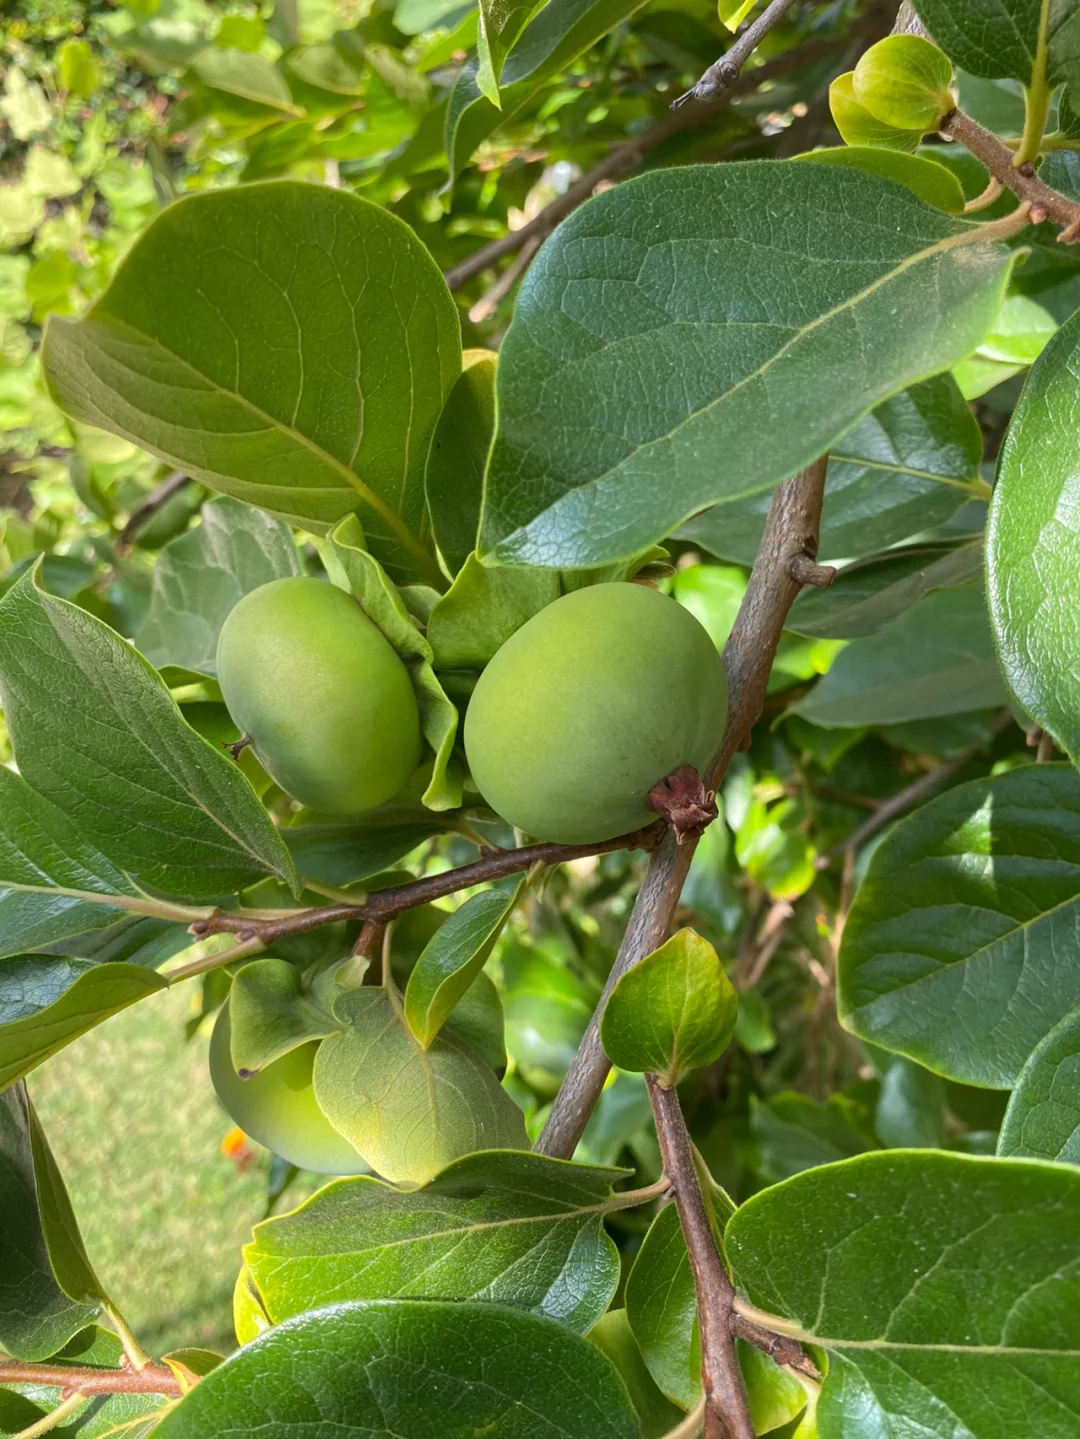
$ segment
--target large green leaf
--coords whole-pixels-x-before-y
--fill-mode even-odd
[[[244,1256],[268,1314],[275,1323],[324,1303],[385,1297],[489,1301],[546,1315],[582,1333],[589,1329],[609,1305],[619,1278],[618,1254],[604,1227],[603,1216],[612,1206],[612,1185],[625,1171],[595,1168],[516,1151],[492,1151],[458,1160],[418,1191],[407,1194],[371,1178],[336,1180],[294,1212],[258,1225]]]
[[[425,1050],[413,1036],[399,1008],[382,990],[369,987],[347,993],[334,1007],[343,1029],[322,1042],[315,1058],[314,1083],[318,1103],[332,1124],[353,1145],[377,1173],[392,1181],[410,1185],[423,1184],[456,1158],[483,1149],[526,1147],[523,1115],[478,1052],[447,1029]]]
[[[293,866],[280,836],[246,780],[224,754],[186,725],[161,679],[146,662],[107,625],[71,603],[45,594],[27,575],[0,602],[0,697],[22,776],[69,817],[77,816],[79,830],[111,860],[145,886],[184,898],[210,898],[229,893],[267,875],[294,884]]]
[[[923,531],[942,525],[976,493],[986,493],[977,471],[982,454],[982,435],[952,375],[941,375],[912,386],[882,403],[831,448],[820,532],[820,554],[823,559],[851,558],[884,549]],[[714,506],[679,529],[679,536],[698,542],[716,556],[750,565],[757,553],[771,496],[768,492]]]
[[[481,143],[501,125],[513,119],[547,82],[570,67],[574,60],[641,8],[645,0],[549,0],[525,27],[504,64],[499,89],[502,111],[483,95],[477,81],[477,62],[462,67],[450,96],[446,114],[445,143],[452,178],[456,178]]]
[[[1080,627],[1077,622],[1080,527],[1076,519],[1080,496],[1077,434],[1080,412],[1076,373],[1080,357],[1080,313],[1062,327],[1032,369],[1011,422],[1000,458],[988,530],[988,593],[992,625],[1002,666],[1011,688],[1028,713],[1080,764]]]
[[[1007,696],[993,652],[982,582],[932,592],[870,636],[852,641],[836,658],[828,672],[794,710],[808,720],[826,727],[852,728],[873,724],[890,724],[954,714],[1004,704]]]
[[[274,580],[298,575],[302,572],[292,534],[284,523],[251,506],[223,496],[203,506],[199,526],[166,544],[154,568],[149,612],[134,641],[138,649],[159,669],[167,665],[215,676],[217,638],[227,614],[246,593]]]
[[[798,1337],[828,1349],[831,1364],[817,1412],[820,1439],[852,1439],[917,1433],[921,1439],[1073,1439],[1080,1427],[1080,1173],[1068,1167],[921,1151],[867,1155],[805,1173],[752,1197],[736,1213],[725,1232],[728,1258],[753,1303],[790,1321]]]
[[[955,362],[973,349],[996,317],[1011,261],[1007,250],[979,239],[979,227],[946,216],[894,183],[856,170],[793,161],[693,167],[653,172],[595,197],[563,223],[542,250],[523,285],[497,371],[498,419],[481,524],[482,547],[503,561],[584,567],[624,557],[661,537],[705,505],[765,490],[815,458],[890,394]]]
[[[344,191],[280,180],[196,195],[168,206],[129,252],[106,291],[81,322],[51,316],[44,348],[44,367],[53,398],[72,417],[123,435],[214,488],[265,508],[309,529],[326,530],[351,511],[358,511],[372,549],[397,576],[439,576],[425,536],[423,473],[431,434],[461,363],[457,311],[434,263],[408,226],[382,208]]]
[[[1076,936],[1080,915],[1080,776],[1066,764],[1030,766],[956,787],[928,804],[897,826],[875,852],[846,924],[840,956],[838,1007],[843,1024],[861,1037],[908,1056],[951,1079],[992,1088],[1011,1088],[1036,1044],[1080,1001],[1080,966],[1076,962]]]
[[[417,799],[392,802],[359,816],[339,821],[331,818],[316,819],[302,811],[298,822],[282,831],[282,837],[301,876],[328,885],[340,887],[369,877],[394,865],[426,839],[450,826]]]
[[[1036,1047],[1021,1072],[1001,1126],[997,1151],[999,1155],[1080,1163],[1080,1008],[1069,1013]]]
[[[25,1000],[21,1016],[0,1025],[0,1089],[5,1088],[81,1035],[119,1011],[168,986],[167,981],[150,969],[127,963],[105,963],[73,970],[69,961],[45,961],[29,955],[12,962],[28,969],[27,984],[40,984],[48,995],[66,978],[67,982],[51,1001],[28,1012]],[[37,971],[43,964],[49,968],[48,979]]]
[[[211,46],[201,51],[192,61],[192,68],[203,84],[212,89],[295,115],[300,115],[304,112],[294,104],[287,84],[281,73],[257,55],[239,48]]]
[[[73,1302],[58,1284],[49,1255],[38,1190],[33,1137],[36,1121],[23,1085],[17,1085],[0,1096],[0,1344],[16,1358],[39,1361],[53,1354],[97,1315],[97,1305]]]
[[[852,639],[875,633],[932,591],[967,584],[981,576],[983,557],[982,543],[976,542],[958,546],[926,545],[886,551],[841,569],[827,590],[807,589],[800,594],[786,622],[786,627],[804,636]]]
[[[246,1346],[201,1382],[155,1432],[162,1439],[204,1439],[213,1434],[252,1439],[272,1433],[275,1439],[478,1439],[635,1439],[638,1430],[626,1393],[612,1366],[595,1348],[554,1321],[496,1305],[418,1301],[383,1301],[332,1306],[288,1321]]]
[[[701,1352],[694,1283],[680,1223],[674,1203],[664,1207],[651,1225],[636,1256],[627,1281],[625,1298],[628,1321],[650,1372],[662,1392],[686,1410],[694,1406],[701,1394]]]
[[[1043,27],[1047,46],[1046,76],[1053,84],[1080,76],[1080,10],[1074,0],[913,0],[916,10],[935,40],[960,67],[974,75],[986,78],[1009,77],[1030,85]]]

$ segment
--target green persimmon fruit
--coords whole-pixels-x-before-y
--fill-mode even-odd
[[[473,779],[488,804],[506,820],[539,840],[589,844],[629,832],[657,818],[644,804],[652,786],[687,763],[703,772],[719,744],[726,718],[728,689],[720,656],[702,625],[677,602],[648,587],[631,583],[604,583],[569,593],[536,614],[510,637],[483,671],[471,698],[465,722],[465,746]]]
[[[218,679],[228,711],[242,732],[250,737],[259,760],[282,789],[306,806],[325,814],[359,814],[389,800],[404,787],[420,761],[420,724],[418,706],[409,673],[393,647],[351,596],[329,583],[309,578],[291,578],[271,582],[249,593],[230,612],[221,631],[217,652]]]
[[[854,98],[878,121],[892,127],[924,133],[937,129],[941,121],[956,105],[951,91],[952,65],[945,53],[929,40],[917,35],[890,35],[869,48],[860,58],[853,73]]]
[[[225,1001],[215,1023],[209,1050],[210,1073],[215,1090],[225,1110],[244,1133],[290,1163],[315,1172],[342,1175],[369,1173],[370,1169],[358,1152],[334,1129],[317,1104],[312,1085],[313,1065],[320,1041],[307,1041],[248,1078],[241,1078],[232,1066],[229,1000]]]
[[[856,97],[853,82],[854,72],[844,72],[831,83],[829,91],[829,104],[833,120],[839,133],[846,144],[853,146],[865,146],[914,153],[918,148],[921,136],[917,130],[902,129],[888,125],[875,118]]]

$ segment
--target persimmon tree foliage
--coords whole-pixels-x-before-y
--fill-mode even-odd
[[[1080,1432],[1080,315],[1080,0],[729,4],[572,0],[246,9],[165,2],[80,17],[77,33],[7,37],[3,401],[10,409],[0,639],[0,1195],[0,1434],[548,1439],[884,1439],[1074,1439]],[[236,1258],[235,1353],[146,1353],[93,1266],[33,1100],[34,1069],[94,1026],[173,985],[191,989],[216,1091],[233,1121],[274,1154],[269,1212]],[[297,1208],[287,1195],[301,1170],[326,1180]]]

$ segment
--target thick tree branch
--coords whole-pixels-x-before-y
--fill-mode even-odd
[[[991,177],[1030,205],[1029,219],[1033,224],[1048,220],[1063,228],[1058,238],[1061,243],[1074,243],[1080,240],[1080,204],[1055,191],[1039,179],[1030,163],[1015,166],[1013,153],[992,133],[958,108],[946,116],[941,125],[941,134],[947,139],[961,143],[989,170]]]
[[[746,593],[723,655],[729,690],[729,715],[719,751],[705,779],[705,789],[716,791],[735,753],[746,746],[764,702],[768,678],[786,617],[801,585],[791,572],[797,556],[815,559],[827,460],[825,456],[775,490],[762,539]],[[611,1067],[599,1039],[599,1018],[611,990],[621,975],[665,941],[695,849],[694,839],[680,845],[670,831],[652,856],[621,945],[603,993],[535,1147],[538,1152],[566,1158],[572,1156]]]
[[[718,93],[735,85],[739,80],[743,66],[769,32],[782,21],[793,6],[795,0],[771,0],[765,11],[741,32],[730,48],[716,61],[706,69],[694,86],[671,104],[674,111],[692,101],[704,102],[713,99]]]
[[[707,1214],[677,1093],[660,1085],[655,1074],[645,1076],[665,1173],[669,1179],[688,1251],[697,1300],[702,1359],[702,1379],[705,1396],[702,1439],[754,1439],[755,1433],[735,1348],[731,1322],[734,1311],[735,1292],[724,1267]]]
[[[377,891],[354,903],[338,903],[315,908],[264,912],[258,915],[239,911],[218,911],[190,925],[190,932],[200,938],[219,933],[235,933],[244,941],[266,945],[340,921],[385,922],[411,909],[470,887],[531,869],[535,865],[553,865],[626,849],[653,848],[658,844],[663,827],[659,824],[598,844],[573,846],[550,843],[539,843],[486,854],[475,862],[391,888]],[[233,951],[220,955],[220,962],[227,962]]]
[[[113,1369],[85,1368],[67,1365],[27,1363],[16,1361],[2,1361],[0,1365],[0,1385],[45,1385],[73,1391],[84,1396],[115,1393],[181,1395],[183,1391],[174,1373],[164,1365],[148,1365],[141,1369]]]

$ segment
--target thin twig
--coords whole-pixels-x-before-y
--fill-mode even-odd
[[[678,134],[694,127],[728,106],[733,98],[767,81],[780,78],[834,50],[833,42],[818,40],[792,50],[755,69],[752,74],[710,102],[688,106],[655,122],[641,134],[620,144],[523,226],[490,242],[445,272],[446,285],[456,291],[482,271],[535,238],[543,241],[567,215],[591,197],[598,184],[624,175],[637,167],[645,156]]]
[[[674,1199],[687,1248],[695,1286],[702,1355],[702,1380],[704,1391],[703,1439],[754,1439],[755,1433],[735,1348],[731,1324],[734,1308],[735,1292],[723,1264],[707,1214],[677,1093],[660,1085],[655,1074],[645,1076],[665,1173],[671,1181]]]
[[[731,1328],[734,1335],[764,1352],[779,1365],[793,1369],[811,1379],[820,1379],[820,1372],[798,1341],[786,1335],[779,1334],[754,1322],[733,1311],[731,1318]]]
[[[1031,207],[1028,218],[1033,225],[1048,220],[1062,227],[1059,243],[1074,243],[1080,240],[1080,204],[1052,189],[1037,176],[1031,163],[1015,166],[1013,153],[999,138],[962,111],[957,109],[946,116],[941,125],[941,134],[947,139],[961,143],[988,169],[992,178],[998,181]]]
[[[134,1393],[179,1395],[183,1392],[178,1379],[167,1366],[151,1364],[139,1370],[91,1368],[52,1364],[39,1364],[12,1360],[0,1362],[0,1385],[39,1385],[75,1390],[82,1395],[118,1393]]]
[[[118,546],[125,548],[132,544],[136,536],[152,518],[171,498],[192,481],[186,473],[179,471],[173,471],[145,499],[132,510],[117,539]]]
[[[794,0],[773,0],[758,19],[746,27],[725,54],[706,69],[694,86],[672,103],[672,110],[685,106],[690,101],[704,102],[712,99],[722,90],[729,89],[739,80],[743,66],[769,32],[783,20],[794,4]]]
[[[846,852],[856,852],[875,834],[898,816],[930,795],[940,786],[986,749],[986,744],[968,745],[951,758],[929,770],[908,786],[880,804],[873,814],[844,839],[819,855],[816,863],[819,870],[826,868],[836,858]],[[1013,723],[1013,716],[1006,709],[996,719],[991,729],[991,742]]]
[[[741,608],[723,653],[729,693],[729,715],[719,751],[705,779],[706,788],[716,791],[735,753],[748,745],[750,733],[761,712],[773,660],[787,614],[801,586],[790,574],[790,561],[800,553],[815,559],[827,460],[827,455],[775,489],[763,537]],[[610,1066],[599,1039],[599,1017],[614,985],[625,972],[664,942],[691,863],[695,841],[678,844],[670,831],[652,855],[615,962],[601,997],[534,1148],[552,1156],[570,1158],[601,1092]]]
[[[34,1423],[18,1431],[13,1439],[39,1439],[43,1436],[52,1432],[74,1415],[88,1402],[88,1395],[76,1393],[68,1396],[53,1410]]]
[[[486,294],[471,307],[468,313],[470,321],[475,324],[481,323],[494,315],[499,305],[528,267],[542,243],[542,237],[535,235],[525,241],[514,261],[502,272]]]

